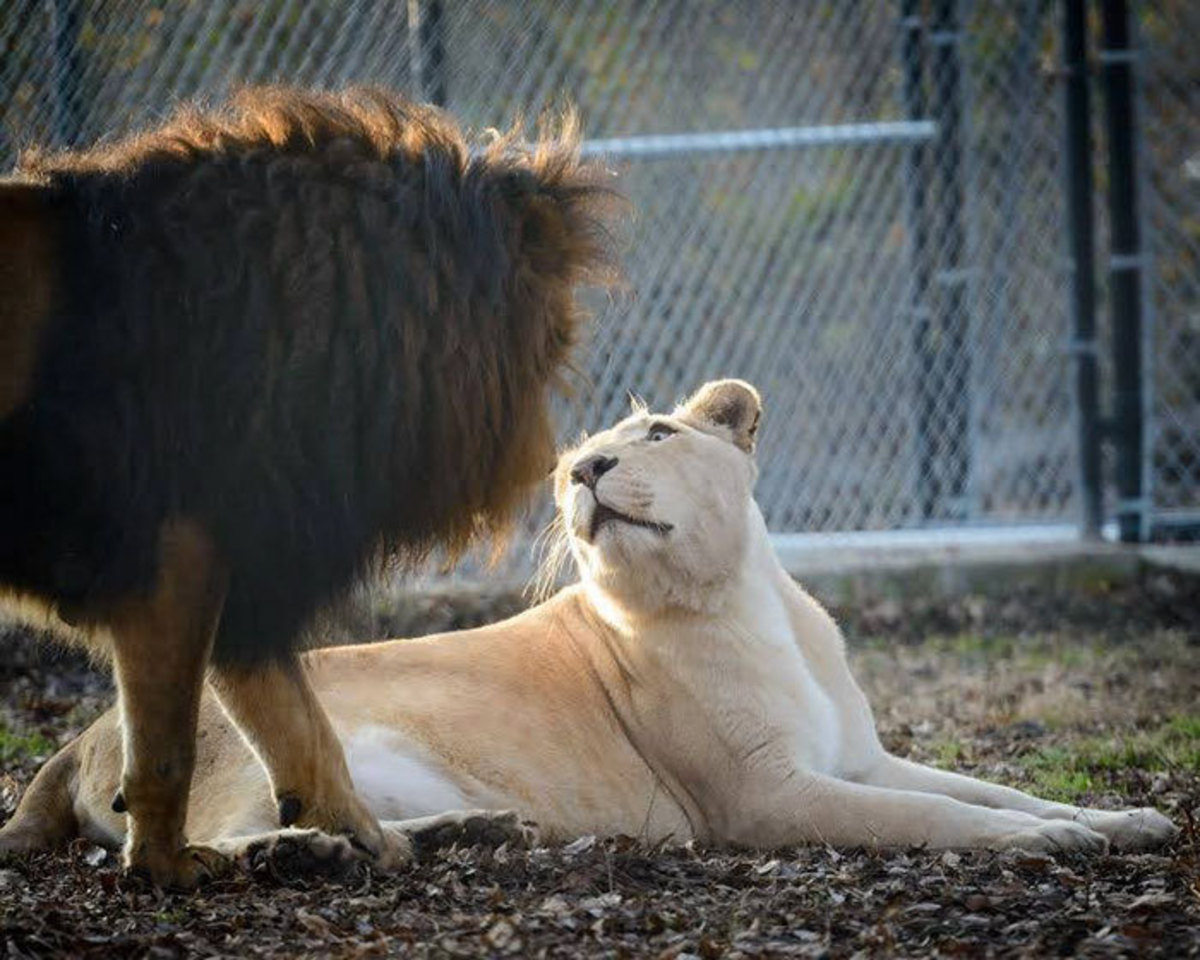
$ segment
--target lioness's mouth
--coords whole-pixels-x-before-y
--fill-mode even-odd
[[[665,535],[673,529],[673,525],[669,523],[636,518],[620,512],[597,500],[589,526],[587,540],[593,542],[601,527],[610,522],[621,522],[655,531],[661,535]]]

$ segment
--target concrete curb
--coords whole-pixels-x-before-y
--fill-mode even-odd
[[[1033,544],[981,544],[921,547],[865,551],[860,548],[779,552],[786,570],[823,602],[838,606],[851,606],[884,599],[946,598],[971,594],[994,596],[1019,589],[1035,587],[1063,592],[1137,580],[1156,568],[1200,575],[1200,546],[1172,547],[1129,547],[1110,544]]]

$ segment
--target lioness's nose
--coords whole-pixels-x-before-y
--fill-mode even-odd
[[[600,477],[615,467],[619,461],[617,457],[607,457],[603,455],[594,455],[575,464],[569,473],[572,483],[582,483],[592,489]]]

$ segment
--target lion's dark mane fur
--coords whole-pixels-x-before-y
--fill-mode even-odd
[[[217,662],[254,661],[287,651],[309,617],[386,554],[419,560],[437,546],[459,551],[479,533],[502,531],[532,484],[544,477],[554,458],[546,397],[578,334],[573,287],[606,271],[610,188],[602,170],[579,160],[574,125],[527,148],[510,135],[475,153],[446,115],[375,89],[319,94],[283,88],[254,88],[216,112],[185,107],[159,129],[114,144],[65,153],[33,153],[22,159],[17,179],[42,185],[58,232],[57,302],[42,331],[29,396],[0,423],[0,583],[84,617],[154,583],[158,527],[174,515],[194,518],[207,527],[230,571],[229,590],[214,653]]]

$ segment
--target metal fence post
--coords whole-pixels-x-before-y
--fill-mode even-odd
[[[51,14],[53,55],[52,81],[54,100],[54,121],[56,142],[61,146],[72,146],[78,142],[81,131],[78,88],[80,80],[79,43],[81,6],[78,0],[54,0],[50,9]]]
[[[1147,511],[1142,484],[1144,429],[1141,312],[1141,279],[1145,264],[1139,228],[1135,134],[1136,124],[1133,90],[1133,67],[1138,53],[1131,44],[1131,24],[1126,0],[1102,0],[1103,48],[1101,52],[1105,98],[1105,117],[1109,146],[1109,203],[1111,226],[1109,269],[1112,310],[1112,343],[1115,385],[1112,425],[1116,447],[1117,521],[1121,541],[1136,542],[1145,538]]]
[[[913,274],[910,313],[913,322],[912,340],[916,361],[915,393],[918,399],[915,433],[918,502],[922,519],[932,517],[936,503],[933,421],[936,412],[935,365],[930,338],[932,312],[929,300],[933,269],[929,239],[928,186],[928,144],[924,141],[914,141],[908,149],[908,163],[906,172],[907,214]],[[900,0],[900,48],[903,70],[903,96],[905,116],[910,121],[922,121],[928,113],[924,85],[923,25],[920,0]]]
[[[415,95],[433,104],[444,106],[447,102],[447,92],[444,39],[444,18],[441,0],[408,0],[408,24],[411,71]]]
[[[1064,0],[1062,8],[1062,69],[1065,109],[1064,136],[1064,175],[1067,204],[1067,226],[1071,276],[1071,312],[1073,329],[1070,350],[1074,363],[1081,508],[1081,535],[1092,540],[1099,537],[1102,519],[1102,502],[1098,381],[1098,354],[1095,319],[1093,180],[1090,132],[1089,83],[1086,54],[1086,0]]]
[[[967,272],[963,267],[966,239],[963,212],[966,201],[963,154],[963,84],[959,48],[961,37],[956,0],[933,0],[929,40],[932,47],[932,115],[937,124],[934,167],[936,179],[935,235],[939,246],[940,266],[934,278],[938,288],[935,334],[937,338],[937,372],[931,385],[935,421],[939,422],[944,462],[938,471],[934,493],[941,495],[955,520],[964,518],[969,466],[969,329],[966,292]]]

